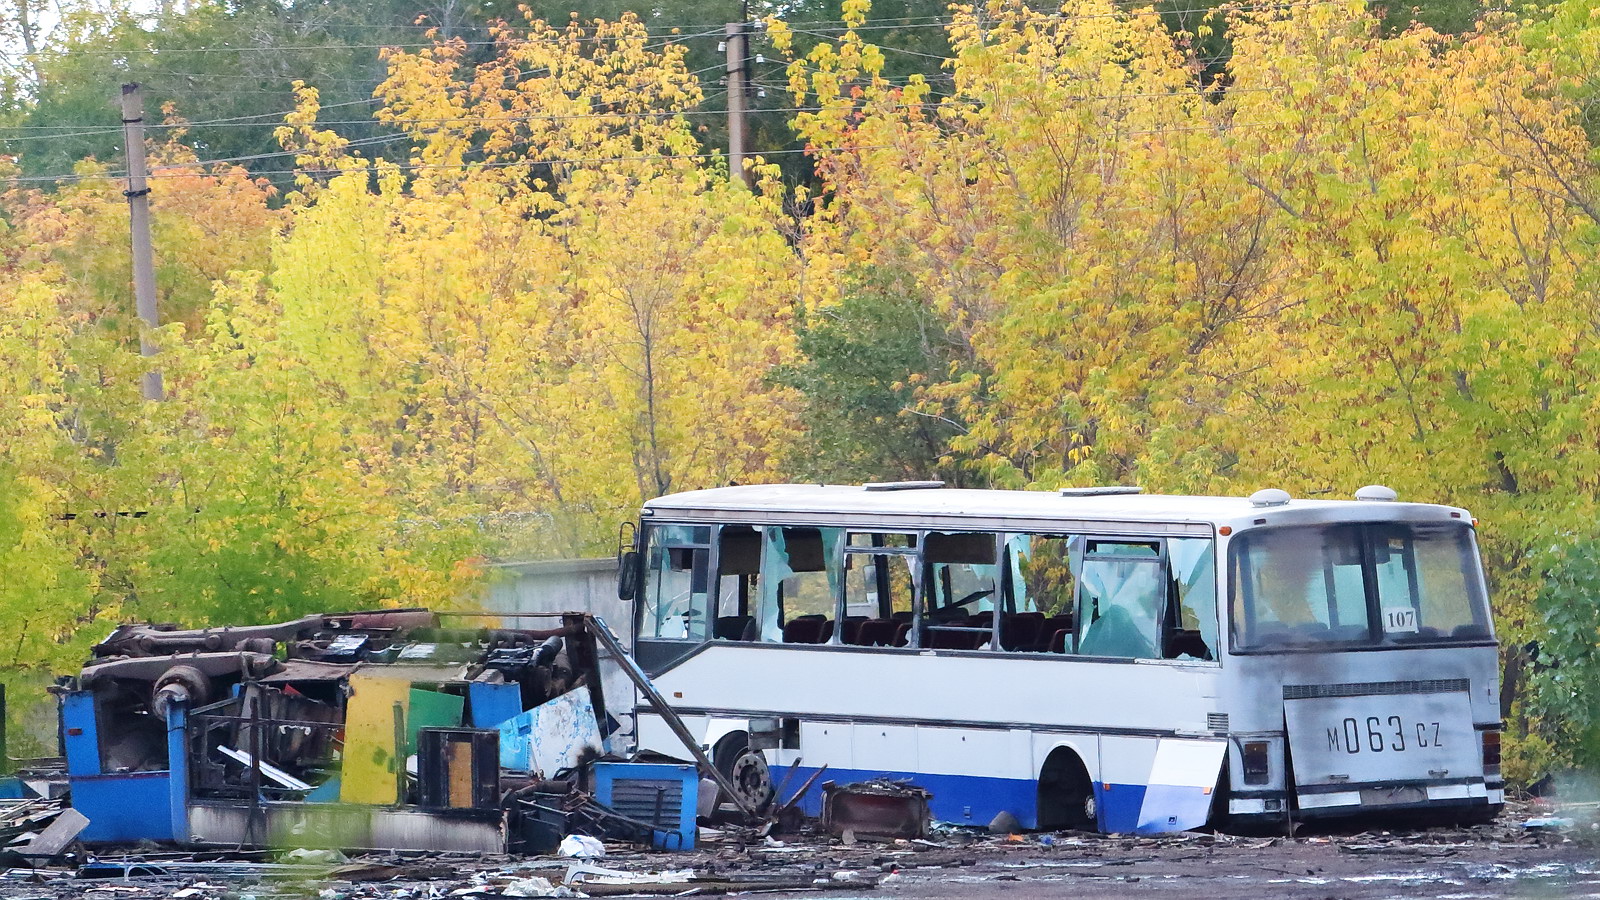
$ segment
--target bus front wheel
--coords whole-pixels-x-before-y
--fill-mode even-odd
[[[718,743],[713,754],[713,761],[719,771],[734,789],[738,798],[726,796],[726,791],[719,797],[719,802],[729,802],[759,811],[764,811],[773,798],[774,787],[764,754],[749,747],[747,735],[739,733],[728,736]]]

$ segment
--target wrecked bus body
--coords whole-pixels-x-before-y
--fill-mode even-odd
[[[671,495],[646,503],[634,546],[624,554],[620,591],[636,600],[634,654],[722,770],[760,791],[778,766],[802,779],[822,767],[840,781],[901,777],[928,790],[935,820],[982,825],[1007,812],[1025,827],[1156,833],[1225,823],[1279,825],[1287,818],[1420,808],[1465,816],[1492,815],[1501,805],[1497,656],[1469,514],[1456,508],[1397,502],[1387,489],[1363,489],[1357,501],[1295,500],[1275,489],[1246,498],[1151,496],[1126,488],[1037,491],[951,490],[920,482],[855,486],[781,485],[733,487]],[[639,711],[639,746],[671,755],[672,737],[647,710]]]
[[[277,846],[502,852],[518,849],[525,839],[525,797],[566,787],[550,783],[605,754],[609,723],[600,676],[602,623],[582,615],[561,616],[546,630],[459,627],[424,609],[311,616],[279,625],[184,631],[171,626],[123,625],[93,649],[93,657],[78,676],[58,685],[63,746],[73,807],[89,819],[81,838],[89,842],[169,841],[190,846]]]

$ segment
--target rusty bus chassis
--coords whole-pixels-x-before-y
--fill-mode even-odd
[[[73,808],[89,819],[80,837],[90,843],[169,842],[192,847],[316,847],[487,852],[547,852],[599,780],[608,788],[633,780],[653,784],[653,804],[643,807],[609,807],[589,799],[585,822],[628,829],[659,846],[691,846],[702,777],[717,785],[752,815],[601,620],[582,614],[557,614],[548,629],[471,628],[426,609],[315,615],[274,625],[184,630],[168,625],[123,625],[95,647],[81,674],[58,683],[62,745]],[[696,766],[606,763],[627,748],[610,746],[619,724],[608,712],[601,666],[618,666],[650,706],[675,726]],[[619,715],[631,715],[634,697],[616,698]]]

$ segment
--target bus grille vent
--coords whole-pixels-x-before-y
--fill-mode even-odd
[[[1206,717],[1207,729],[1215,733],[1226,733],[1229,729],[1229,715],[1226,713],[1208,713]]]
[[[617,778],[613,785],[611,805],[614,810],[624,816],[667,830],[676,830],[679,826],[683,801],[683,782],[655,780]]]
[[[1282,691],[1285,700],[1374,695],[1415,694],[1457,692],[1469,691],[1470,686],[1469,679],[1438,679],[1403,681],[1298,685],[1284,685]]]

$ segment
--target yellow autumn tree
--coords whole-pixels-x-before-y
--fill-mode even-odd
[[[780,195],[769,181],[756,193],[731,186],[701,155],[683,113],[699,103],[699,86],[683,65],[683,47],[647,48],[644,26],[631,18],[556,29],[538,21],[498,32],[499,52],[490,61],[469,65],[460,41],[391,56],[379,118],[406,129],[416,147],[408,164],[370,170],[314,127],[314,94],[283,138],[306,153],[302,166],[338,175],[307,180],[291,234],[277,251],[267,301],[281,309],[282,344],[366,422],[373,446],[361,458],[434,517],[480,516],[529,527],[499,551],[577,554],[607,549],[617,525],[645,499],[667,491],[778,477],[778,452],[794,438],[792,398],[766,382],[767,371],[791,358],[797,262],[782,237]]]
[[[876,75],[882,58],[853,32],[790,66],[797,104],[822,107],[798,118],[826,180],[825,211],[811,231],[812,255],[844,266],[903,269],[951,330],[967,358],[950,379],[924,385],[916,415],[935,415],[962,428],[952,446],[1001,483],[1144,480],[1169,488],[1200,488],[1214,481],[1218,460],[1202,431],[1235,371],[1216,346],[1233,324],[1270,315],[1274,307],[1272,245],[1279,227],[1271,204],[1258,194],[1238,191],[1223,138],[1210,124],[1218,92],[1196,84],[1194,62],[1154,13],[1100,0],[1073,0],[1051,14],[1008,2],[956,9],[952,29],[954,93],[933,103],[924,83],[897,88]]]

